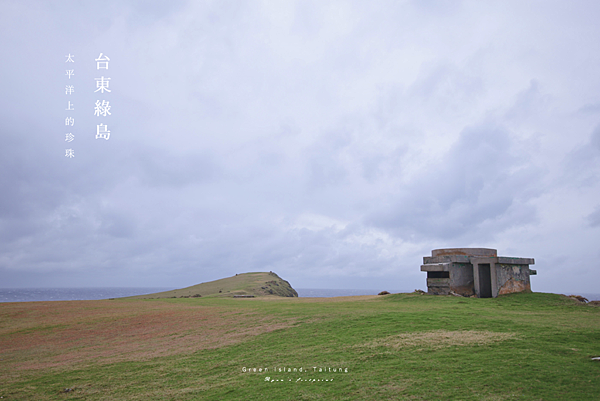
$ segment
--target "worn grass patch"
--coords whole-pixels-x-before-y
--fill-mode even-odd
[[[93,363],[107,364],[122,361],[140,361],[162,356],[191,353],[204,349],[212,349],[234,344],[254,336],[291,326],[295,319],[278,319],[250,311],[178,302],[118,301],[65,301],[59,302],[12,303],[3,304],[1,309],[0,346],[2,361],[0,371],[12,371],[54,368],[71,368],[84,366]]]
[[[376,347],[405,348],[424,348],[437,349],[454,346],[466,346],[485,345],[516,337],[514,333],[500,333],[488,331],[476,331],[472,330],[464,331],[458,331],[436,330],[437,331],[403,333],[391,336],[381,339],[358,345],[356,347],[361,347],[372,348]]]

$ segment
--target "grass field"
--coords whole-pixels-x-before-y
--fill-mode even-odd
[[[0,397],[7,400],[41,400],[64,399],[97,400],[543,400],[600,400],[600,363],[590,359],[600,355],[600,309],[559,295],[535,293],[484,299],[407,294],[329,298],[202,298],[9,303],[0,305]]]

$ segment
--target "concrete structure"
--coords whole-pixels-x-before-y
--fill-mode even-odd
[[[534,264],[534,258],[498,257],[496,249],[478,248],[433,249],[431,257],[424,257],[421,271],[427,271],[427,285],[429,294],[447,295],[453,292],[460,295],[467,296],[475,295],[481,298],[495,297],[505,294],[519,292],[530,291],[530,276],[538,273],[534,270],[529,269],[529,265]]]

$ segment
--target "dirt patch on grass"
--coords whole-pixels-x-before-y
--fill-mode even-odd
[[[384,338],[360,345],[358,347],[374,348],[375,347],[388,347],[397,349],[402,348],[425,348],[436,349],[454,346],[465,346],[484,345],[516,337],[513,333],[501,333],[485,331],[456,331],[436,330],[438,331],[408,333],[404,333]]]
[[[361,302],[373,300],[377,300],[382,298],[381,296],[373,295],[362,295],[358,296],[349,296],[327,297],[306,297],[292,298],[270,297],[266,297],[260,298],[260,300],[273,301],[291,302],[298,303],[327,303],[350,302]]]
[[[247,338],[293,325],[294,319],[282,320],[252,312],[199,305],[158,301],[116,301],[89,301],[6,303],[0,306],[0,358],[2,362],[0,377],[14,370],[23,370],[83,366],[89,363],[110,363],[118,361],[144,360],[155,357],[194,352],[202,349],[217,348],[240,342]]]

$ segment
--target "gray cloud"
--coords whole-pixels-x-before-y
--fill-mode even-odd
[[[490,236],[479,228],[487,221],[493,221],[496,228],[494,235],[515,224],[528,224],[536,220],[535,211],[525,203],[529,200],[524,196],[532,180],[536,179],[535,173],[521,167],[518,150],[512,149],[510,139],[505,129],[489,124],[465,129],[461,134],[458,140],[441,159],[433,163],[416,176],[384,212],[375,213],[371,220],[377,225],[388,228],[397,232],[401,235],[415,235],[450,240],[471,239]],[[518,209],[525,209],[522,214]]]
[[[514,1],[496,5],[467,2],[246,2],[144,2],[131,0],[99,3],[7,1],[0,6],[0,34],[7,39],[0,47],[8,59],[0,67],[6,79],[0,117],[0,286],[157,285],[182,286],[252,270],[275,270],[298,287],[338,287],[390,286],[410,290],[425,285],[417,266],[431,249],[447,246],[487,246],[539,260],[536,290],[587,292],[598,273],[575,271],[583,284],[566,290],[552,269],[570,268],[578,257],[592,256],[597,243],[591,234],[598,224],[600,131],[596,111],[599,91],[598,62],[588,55],[598,53],[597,3],[581,2],[565,10],[555,4],[539,7]],[[65,158],[65,54],[75,54],[74,134],[75,159]],[[95,60],[100,51],[111,57],[111,94],[95,93]],[[102,119],[92,114],[95,100],[110,100],[113,115]],[[110,141],[95,139],[96,125],[103,120],[111,129]]]
[[[596,227],[600,226],[600,206],[597,206],[593,212],[587,217],[589,225],[592,227]]]

